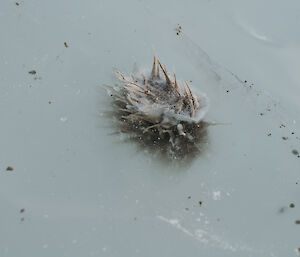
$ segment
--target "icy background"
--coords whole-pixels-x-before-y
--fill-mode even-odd
[[[299,120],[300,68],[300,1],[251,0],[145,1],[55,0],[51,1],[23,0],[19,2],[1,0],[0,5],[0,115],[1,119],[0,134],[0,257],[17,257],[148,256],[205,256],[212,257],[247,256],[260,257],[298,256],[300,244],[300,225],[294,223],[300,219],[300,159],[292,151],[300,151]],[[178,79],[191,80],[191,87],[207,93],[212,104],[206,120],[225,124],[209,128],[210,143],[205,153],[189,165],[181,166],[162,164],[147,153],[138,152],[135,145],[121,143],[119,136],[110,136],[111,128],[103,115],[107,98],[100,85],[113,83],[112,73],[115,68],[126,73],[132,71],[134,61],[141,68],[151,68],[154,52],[171,71],[176,71]]]

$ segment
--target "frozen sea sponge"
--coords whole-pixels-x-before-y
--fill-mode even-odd
[[[111,88],[110,93],[114,110],[113,115],[119,127],[119,132],[128,134],[130,139],[138,141],[142,146],[173,159],[183,159],[202,151],[201,143],[205,141],[206,135],[206,130],[208,123],[204,122],[203,119],[208,110],[208,99],[205,94],[201,93],[195,94],[186,82],[180,86],[174,73],[174,81],[171,80],[166,70],[154,56],[153,68],[148,73],[134,74],[127,76],[118,71],[119,84]]]

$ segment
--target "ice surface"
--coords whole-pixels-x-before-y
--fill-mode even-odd
[[[240,256],[298,256],[300,229],[294,222],[299,219],[300,193],[299,157],[294,150],[299,151],[299,67],[300,63],[299,2],[294,0],[288,2],[260,1],[156,1],[108,1],[88,0],[44,1],[29,0],[17,2],[2,1],[0,5],[1,50],[0,99],[1,132],[0,137],[0,195],[1,209],[0,256],[66,256],[209,256],[213,257]],[[112,83],[113,67],[130,74],[134,58],[138,66],[143,67],[152,61],[153,54],[157,54],[164,63],[181,78],[186,79],[194,89],[207,93],[210,99],[210,108],[205,120],[220,124],[209,128],[209,144],[204,154],[186,167],[165,166],[149,154],[137,151],[134,145],[120,143],[119,138],[110,135],[111,128],[103,116],[99,115],[106,106],[106,94],[99,93],[98,86]],[[12,165],[13,171],[5,169]],[[294,202],[295,208],[288,207]],[[29,74],[34,69],[37,74]]]

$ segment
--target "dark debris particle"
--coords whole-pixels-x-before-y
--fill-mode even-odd
[[[177,35],[179,35],[181,33],[182,29],[182,28],[179,23],[178,26],[175,30]]]
[[[269,133],[268,132],[267,136],[271,136],[273,134]]]
[[[285,207],[281,207],[279,210],[279,213],[283,213],[285,211]]]
[[[33,75],[37,74],[36,70],[32,70],[28,72],[29,74]]]
[[[186,211],[189,211],[189,208],[185,208]]]
[[[201,201],[199,201],[199,205],[202,206],[203,202]]]
[[[23,217],[19,220],[22,222],[26,219]]]
[[[287,140],[289,138],[284,136],[282,138],[283,140]]]
[[[265,114],[261,113],[258,115],[262,116]]]
[[[68,42],[64,42],[64,45],[67,49],[69,47],[67,43]]]
[[[300,220],[296,220],[295,223],[295,224],[299,225],[300,224]]]
[[[11,166],[9,166],[5,169],[8,171],[13,171],[15,169]]]
[[[289,206],[290,208],[294,208],[295,206],[294,202],[293,204],[292,202]]]
[[[244,83],[247,83],[247,80],[245,80]]]
[[[188,196],[188,199],[191,199],[191,196]]]
[[[227,90],[225,91],[228,93],[231,91]]]
[[[295,149],[293,149],[292,152],[293,154],[299,156],[299,152]]]
[[[19,2],[15,2],[15,5],[18,6],[20,5]]]
[[[25,208],[21,208],[23,209],[20,209],[20,213],[24,213],[25,212]]]

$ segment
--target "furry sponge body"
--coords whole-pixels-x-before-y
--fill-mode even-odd
[[[153,69],[147,74],[133,74],[130,76],[126,76],[120,72],[117,72],[120,83],[116,86],[111,88],[112,103],[114,110],[113,115],[119,126],[120,132],[130,134],[132,138],[137,138],[144,146],[156,144],[158,150],[164,150],[170,158],[182,158],[191,151],[191,148],[198,148],[197,142],[202,141],[203,133],[206,127],[205,123],[203,119],[208,110],[208,99],[205,94],[195,94],[186,82],[180,87],[174,73],[174,81],[171,80],[166,70],[154,56]]]

